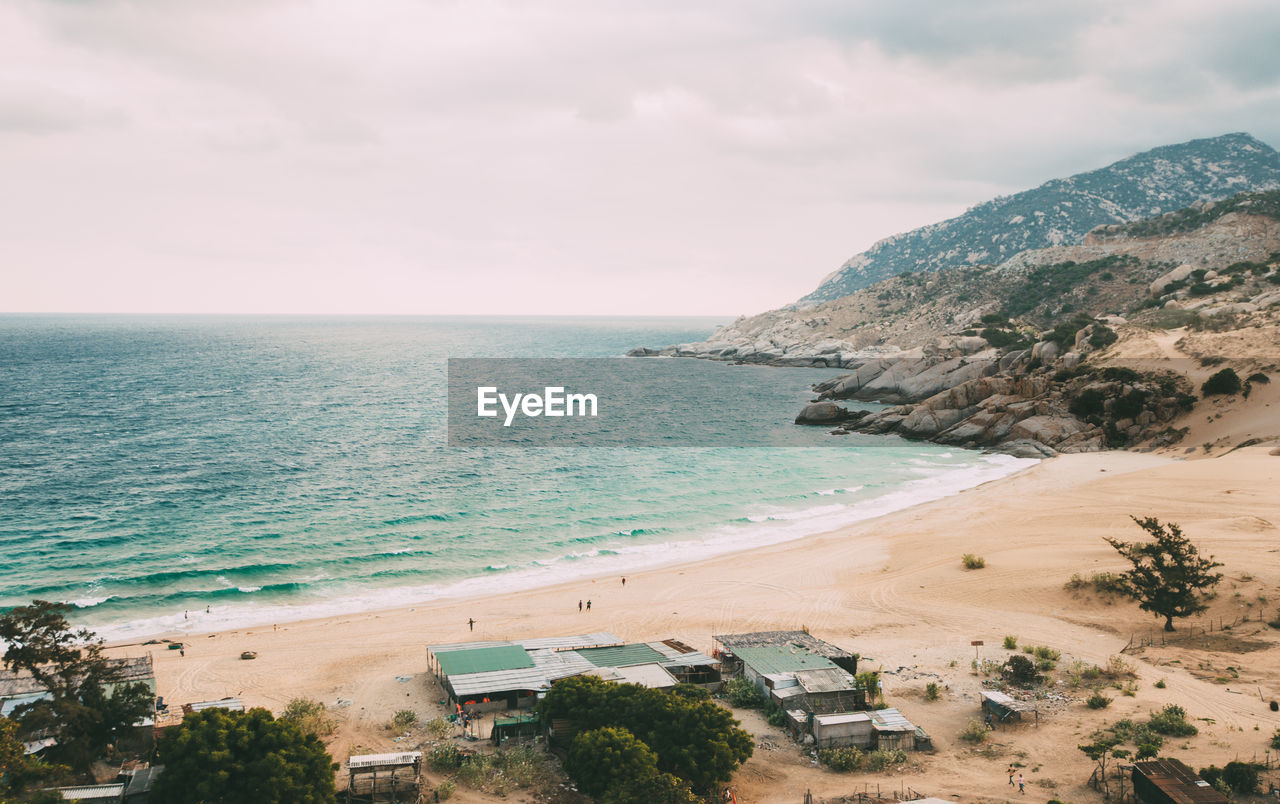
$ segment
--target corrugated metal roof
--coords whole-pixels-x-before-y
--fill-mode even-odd
[[[574,651],[597,667],[623,667],[653,663],[665,659],[663,655],[646,644],[628,644],[619,646],[582,649]]]
[[[517,645],[499,645],[488,647],[449,651],[435,655],[443,674],[450,676],[532,668],[534,663],[524,649]]]
[[[838,668],[821,668],[818,669],[795,671],[794,676],[800,685],[809,693],[819,693],[849,691],[856,689],[856,682],[848,673]]]
[[[208,709],[224,709],[230,711],[245,711],[244,703],[239,698],[226,698],[215,701],[209,701],[197,702],[183,705],[184,710],[188,708],[193,712]]]
[[[795,646],[807,648],[812,653],[830,658],[851,658],[854,654],[803,631],[765,631],[761,632],[712,636],[716,641],[738,655],[738,647]]]
[[[838,669],[835,664],[828,659],[810,652],[807,648],[793,646],[789,647],[771,645],[767,646],[740,646],[733,649],[734,654],[757,673],[764,675],[794,672],[798,670],[817,669]]]
[[[437,644],[428,646],[427,650],[438,657],[440,653],[480,648],[515,645],[530,651],[541,649],[564,650],[622,644],[622,640],[609,632],[595,632],[591,633],[558,637],[534,638],[519,640],[482,641]]]
[[[999,691],[989,690],[981,690],[980,693],[983,698],[989,701],[1012,711],[1027,712],[1035,712],[1036,708],[1034,704],[1029,702],[1019,700]]]
[[[869,714],[875,728],[880,731],[910,731],[914,732],[916,727],[895,708],[887,708],[878,710],[870,710]]]
[[[870,722],[873,718],[866,712],[854,712],[852,713],[829,714],[823,715],[815,715],[814,721],[826,726],[859,722]]]
[[[1176,758],[1161,758],[1153,760],[1134,762],[1134,773],[1142,776],[1177,804],[1225,804],[1228,800],[1222,793],[1212,787],[1189,767]]]
[[[670,645],[663,642],[651,642],[646,644],[664,657],[662,663],[664,667],[678,667],[715,665],[719,663],[717,659],[700,652],[691,650],[681,651]]]
[[[673,687],[678,683],[674,677],[659,664],[654,663],[615,668],[614,672],[621,676],[623,683],[639,684],[652,689],[665,689]]]
[[[384,767],[412,765],[422,757],[422,752],[402,752],[398,753],[391,753],[350,756],[347,763],[348,768],[355,768]]]
[[[71,801],[118,801],[123,798],[125,785],[121,783],[112,784],[53,788],[53,790],[61,794],[64,800]]]

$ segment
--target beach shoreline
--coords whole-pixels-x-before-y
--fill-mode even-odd
[[[232,696],[277,712],[293,697],[310,697],[331,707],[340,725],[329,746],[335,758],[400,747],[385,724],[396,709],[411,708],[427,719],[442,713],[439,688],[426,669],[426,645],[471,640],[499,640],[608,631],[627,641],[675,638],[710,651],[714,634],[800,628],[862,655],[864,667],[884,670],[886,697],[933,737],[937,752],[914,758],[913,787],[999,796],[999,765],[1016,749],[1036,756],[1035,784],[1049,777],[1069,795],[1088,777],[1088,759],[1057,748],[1118,717],[1139,717],[1168,701],[1183,704],[1191,715],[1211,717],[1190,751],[1171,750],[1199,766],[1228,760],[1256,742],[1259,752],[1280,720],[1259,698],[1280,696],[1280,652],[1261,619],[1266,592],[1280,585],[1280,554],[1273,552],[1280,507],[1271,490],[1280,484],[1280,459],[1261,446],[1206,460],[1177,460],[1165,455],[1113,452],[1061,456],[966,491],[827,533],[753,550],[628,575],[624,586],[617,574],[506,594],[202,635],[170,635],[186,642],[185,657],[160,645],[114,644],[110,655],[153,653],[159,692],[171,704]],[[1063,687],[1061,704],[1035,730],[1024,730],[993,759],[976,757],[955,736],[977,714],[976,693],[982,680],[968,666],[975,656],[1002,660],[1001,639],[1013,633],[1020,643],[1050,645],[1068,661],[1103,663],[1159,624],[1127,601],[1106,601],[1063,589],[1071,574],[1118,570],[1121,562],[1102,537],[1141,538],[1129,515],[1152,515],[1180,523],[1193,540],[1224,563],[1229,579],[1210,612],[1212,617],[1255,614],[1237,633],[1251,633],[1247,669],[1235,657],[1223,661],[1243,670],[1239,686],[1258,690],[1251,698],[1202,676],[1190,659],[1171,666],[1166,655],[1127,654],[1135,669],[1135,696],[1116,696],[1111,708],[1096,713]],[[784,742],[778,750],[759,751],[742,771],[742,800],[763,801],[807,787],[828,796],[852,789],[856,779],[812,767],[800,748]],[[925,678],[943,684],[943,699],[928,704],[922,694]],[[987,568],[967,572],[960,563],[963,552],[984,556]],[[737,713],[759,738],[772,732],[756,715]],[[594,603],[589,613],[577,610],[578,599]],[[256,651],[256,660],[240,660],[241,651]]]

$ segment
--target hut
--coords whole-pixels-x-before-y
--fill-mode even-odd
[[[875,747],[879,750],[898,750],[911,751],[916,749],[916,739],[917,727],[909,721],[895,707],[869,711],[871,722],[871,730],[875,737]]]
[[[60,794],[64,800],[68,801],[98,804],[119,804],[124,801],[125,785],[121,783],[67,787],[49,788],[54,792]]]
[[[1034,722],[1038,726],[1038,711],[1034,704],[1016,699],[1002,692],[991,690],[981,690],[981,708],[988,722],[1001,724],[1019,722],[1024,721],[1024,715],[1030,715],[1034,717]]]
[[[804,649],[813,655],[828,659],[831,663],[852,675],[856,675],[858,655],[813,636],[806,631],[764,631],[738,634],[719,635],[712,638],[722,647],[712,655],[721,660],[722,669],[735,675],[740,669],[737,665],[738,654],[735,649],[742,647],[762,647],[769,646]]]
[[[422,752],[407,752],[350,756],[347,762],[348,782],[345,798],[347,804],[371,804],[409,800],[417,800],[419,792],[419,780]]]
[[[1134,795],[1137,804],[1227,804],[1228,799],[1189,767],[1179,760],[1172,758],[1153,759],[1133,763],[1132,777]]]
[[[872,717],[869,712],[848,712],[835,714],[811,714],[811,731],[817,748],[822,749],[841,747],[855,747],[864,748],[871,747],[875,741]]]

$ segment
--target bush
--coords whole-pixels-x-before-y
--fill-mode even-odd
[[[431,738],[437,741],[442,740],[448,737],[452,730],[452,726],[444,718],[438,717],[428,721],[424,725],[426,730]]]
[[[1280,750],[1280,728],[1277,728],[1273,734],[1270,741],[1270,747],[1274,750]]]
[[[1264,373],[1259,372],[1250,375],[1247,379],[1246,382],[1265,385],[1270,383],[1269,377]]]
[[[416,713],[411,710],[399,710],[394,714],[390,724],[391,730],[398,733],[406,731],[418,722],[418,717]]]
[[[456,784],[452,781],[447,779],[438,784],[434,791],[439,801],[445,801],[452,797],[456,790]]]
[[[864,759],[863,752],[856,748],[850,747],[819,750],[818,758],[821,763],[836,772],[851,772],[861,769]]]
[[[764,708],[764,713],[766,720],[771,726],[782,727],[786,725],[787,717],[785,710],[773,701],[769,701]]]
[[[1138,744],[1135,756],[1137,760],[1149,759],[1157,757],[1159,752],[1159,745],[1150,743]]]
[[[457,770],[462,765],[462,756],[458,746],[452,743],[441,743],[431,748],[427,754],[428,765],[434,770],[442,772]]]
[[[1241,379],[1232,368],[1225,368],[1213,375],[1201,385],[1202,396],[1207,397],[1213,395],[1226,395],[1238,393],[1242,387]]]
[[[891,766],[901,764],[907,761],[907,756],[904,751],[897,749],[879,750],[871,752],[865,758],[866,769],[870,772],[879,772]]]
[[[1158,680],[1154,684],[1155,688],[1163,689],[1167,687],[1167,682],[1163,678]]]
[[[335,721],[327,716],[325,705],[321,702],[305,698],[294,698],[289,701],[279,719],[291,722],[298,726],[304,734],[309,734],[322,738],[331,734],[336,726]]]
[[[936,682],[930,682],[926,684],[925,693],[925,699],[931,701],[937,701],[940,695],[940,685]]]
[[[764,695],[754,683],[742,677],[738,677],[730,680],[724,684],[722,689],[732,706],[741,708],[758,709],[764,707],[766,699]]]
[[[1010,683],[1018,686],[1027,687],[1032,686],[1040,681],[1041,677],[1034,663],[1024,655],[1013,655],[1008,658],[1002,668],[1002,675]]]
[[[962,559],[963,565],[967,570],[972,570],[985,568],[985,560],[981,557],[980,557],[970,553],[963,555]]]
[[[1192,736],[1198,733],[1198,729],[1186,720],[1186,712],[1181,706],[1170,704],[1158,713],[1152,713],[1149,723],[1151,730],[1162,735],[1179,737]]]
[[[1016,650],[1018,646],[1017,635],[1005,635],[1003,639],[1003,648],[1010,650]]]
[[[1099,709],[1106,708],[1111,703],[1111,699],[1102,694],[1101,691],[1094,691],[1092,695],[1086,701],[1087,705],[1092,709]]]
[[[987,727],[982,723],[971,718],[959,734],[959,738],[964,741],[976,744],[982,743],[987,739],[988,733]]]
[[[1247,795],[1257,793],[1259,782],[1258,765],[1250,763],[1234,761],[1228,763],[1224,768],[1220,769],[1212,765],[1208,768],[1201,769],[1200,774],[1204,779],[1216,787],[1220,779],[1233,793]]]
[[[1057,661],[1060,657],[1060,652],[1047,646],[1036,646],[1034,649],[1034,655],[1039,659],[1045,659],[1053,661]]]

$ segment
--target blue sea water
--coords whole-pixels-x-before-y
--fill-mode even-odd
[[[1017,470],[1024,461],[878,437],[850,436],[833,446],[823,429],[790,426],[813,381],[839,372],[753,367],[749,428],[769,428],[783,435],[785,447],[652,448],[539,450],[449,447],[446,443],[445,366],[449,357],[613,357],[638,344],[656,345],[704,339],[720,321],[691,319],[12,316],[0,316],[0,556],[0,607],[40,598],[74,603],[77,619],[112,637],[282,621],[544,584],[675,562],[792,539],[938,497]],[[689,386],[714,406],[717,389],[711,382]]]

